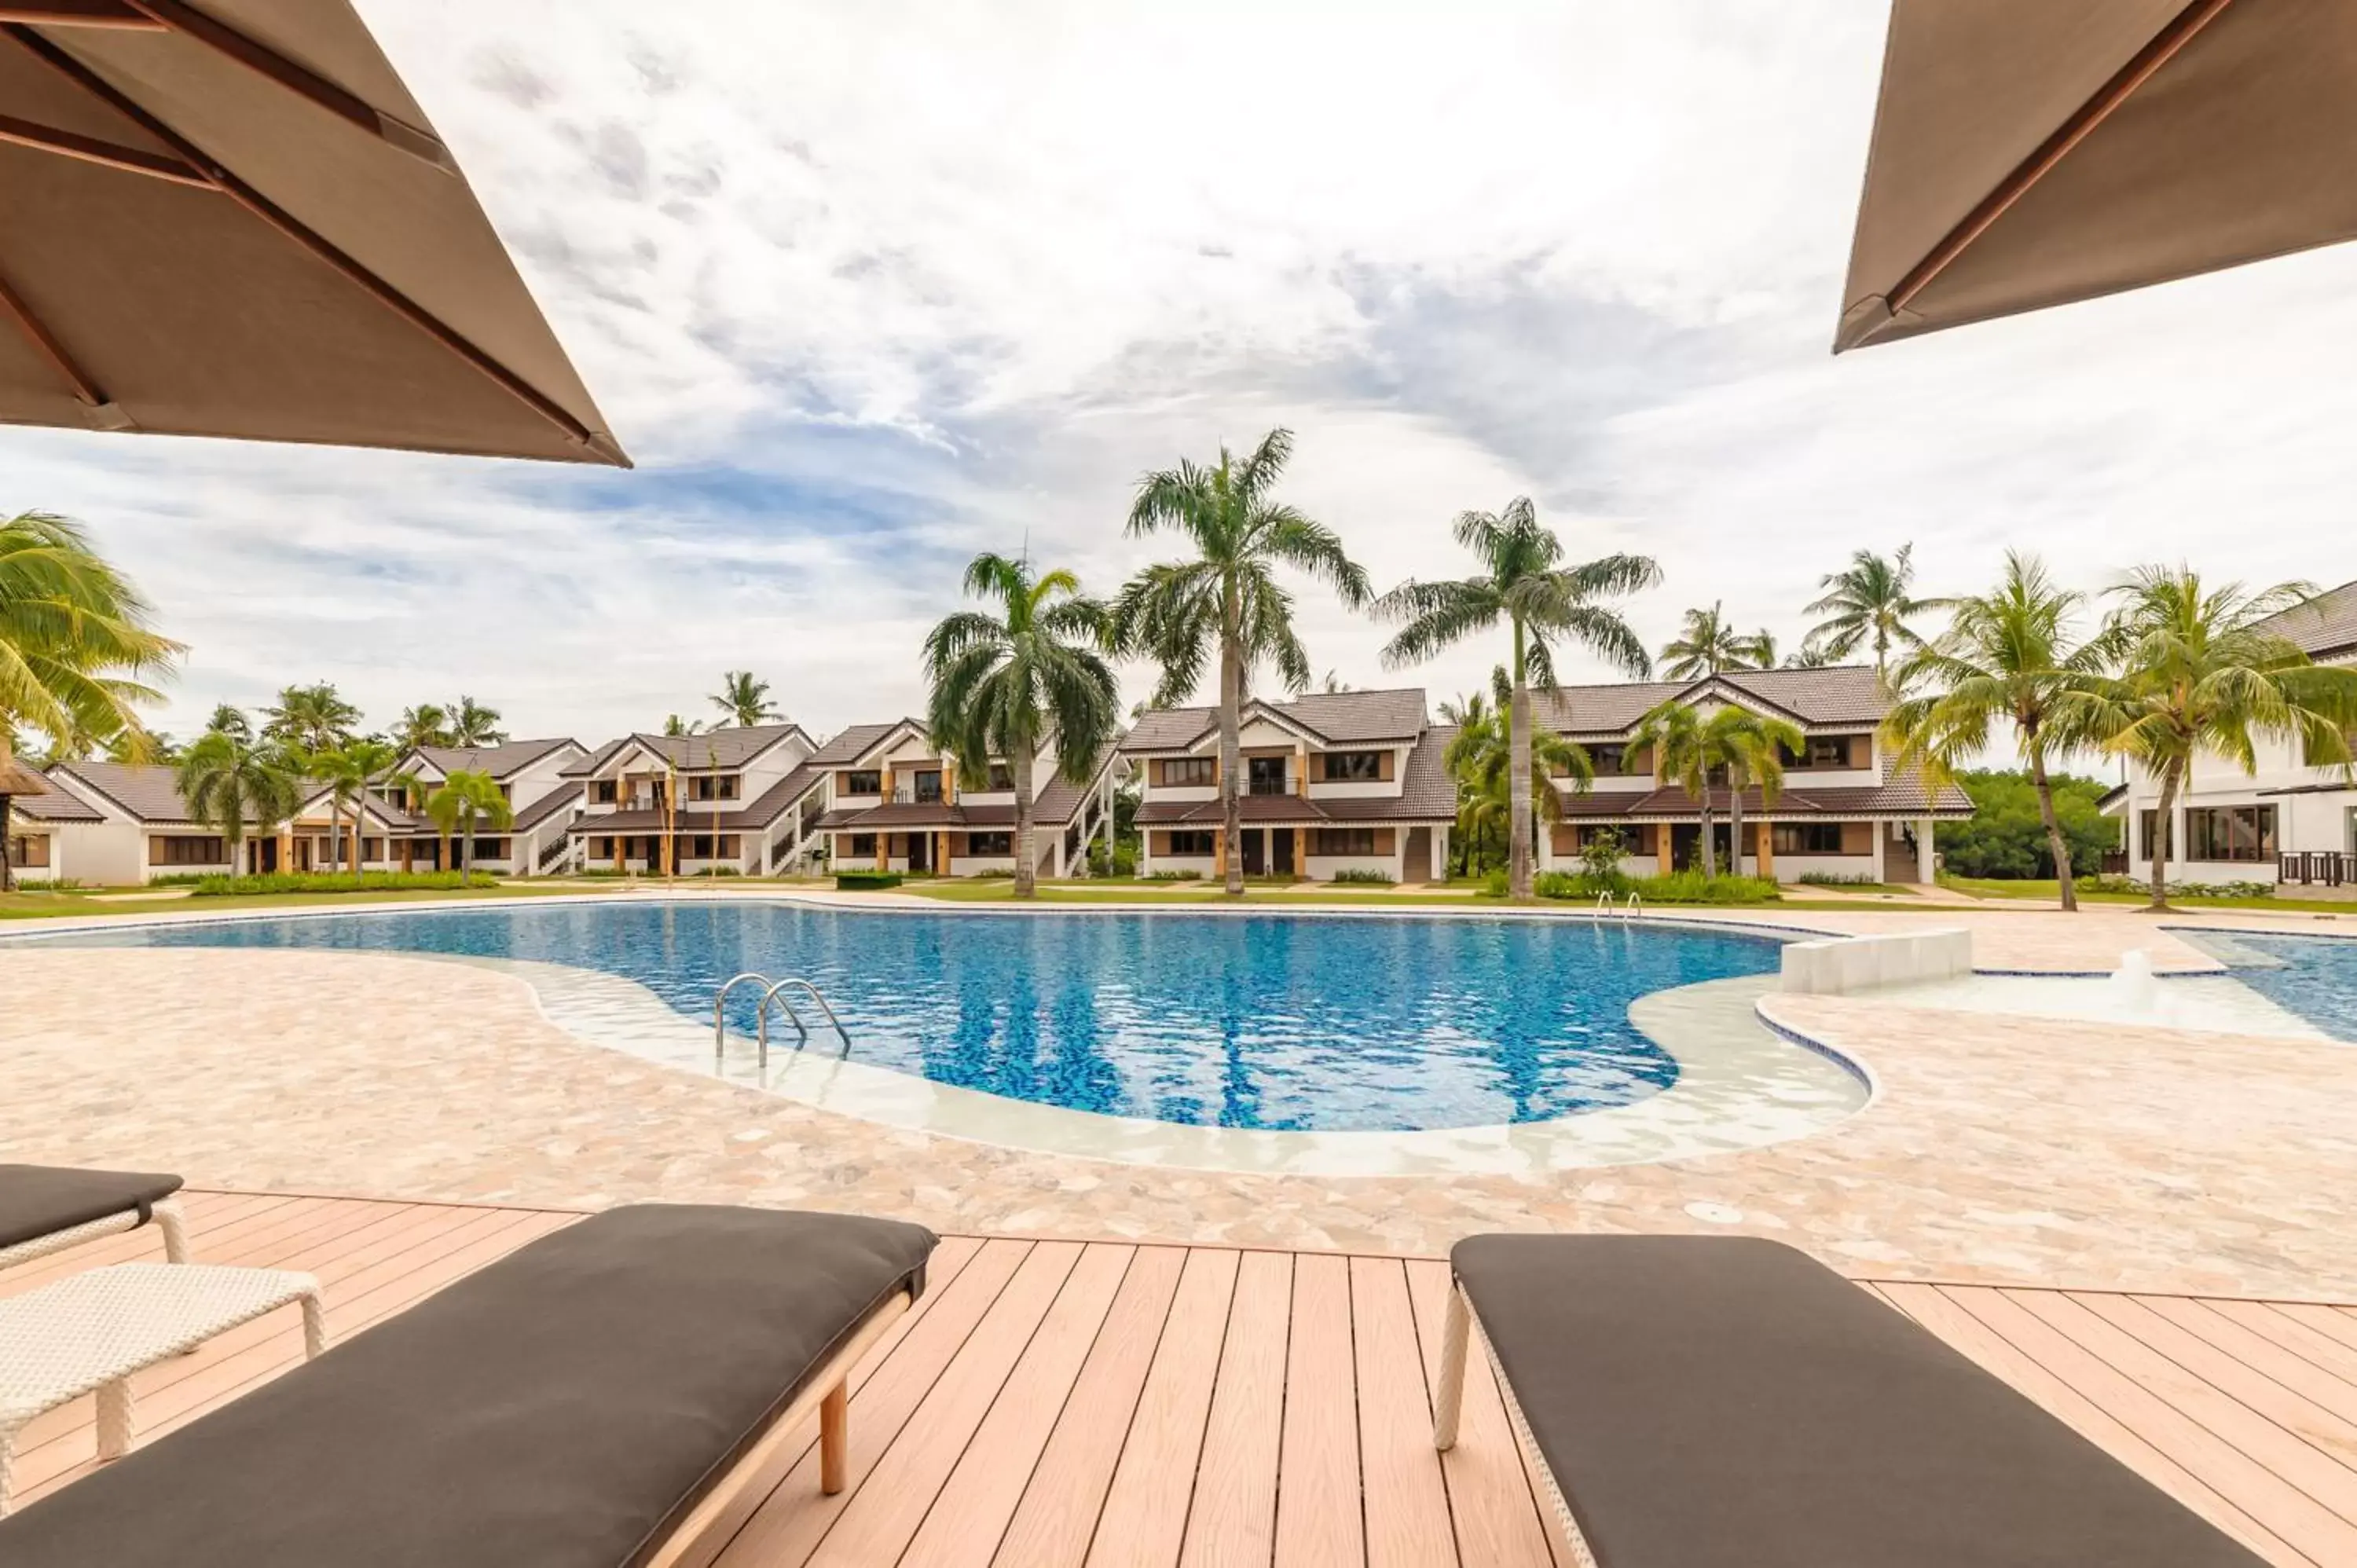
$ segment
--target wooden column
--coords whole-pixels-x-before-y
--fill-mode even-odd
[[[1756,839],[1757,874],[1761,877],[1772,880],[1775,875],[1772,841],[1773,835],[1771,823],[1761,822],[1755,825]]]
[[[1224,878],[1227,869],[1229,847],[1225,830],[1223,826],[1212,830],[1214,840],[1214,875]]]
[[[1653,824],[1657,837],[1657,865],[1660,875],[1666,876],[1674,871],[1674,831],[1671,823]]]
[[[890,833],[880,831],[876,834],[876,854],[875,870],[881,872],[888,870]],[[888,771],[886,777],[888,781]]]

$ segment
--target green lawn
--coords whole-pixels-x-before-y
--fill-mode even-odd
[[[2303,899],[2270,897],[2174,897],[2170,907],[2180,909],[2249,909],[2348,915],[2357,919],[2357,901]],[[2054,900],[2059,898],[2059,884],[2056,880],[1974,878],[1949,876],[1943,879],[1942,886],[1970,897],[1996,900]],[[2095,892],[2081,889],[2077,895],[2081,903],[2139,908],[2149,902],[2147,894]]]

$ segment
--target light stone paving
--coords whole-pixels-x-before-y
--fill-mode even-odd
[[[742,1201],[893,1214],[952,1230],[1433,1253],[1480,1230],[1742,1230],[1796,1241],[1838,1266],[1906,1277],[2344,1300],[2357,1291],[2357,1230],[2346,1222],[2357,1144],[2357,1049],[2315,1042],[1911,1008],[1881,997],[1767,996],[1770,1020],[1863,1062],[1878,1086],[1874,1104],[1823,1131],[1764,1147],[1601,1169],[1443,1172],[1389,1177],[1196,1171],[1039,1153],[885,1125],[588,1045],[552,1022],[524,981],[480,966],[380,954],[242,950],[57,948],[0,945],[0,1159],[176,1169],[200,1186],[591,1206],[634,1198]],[[1769,915],[1770,923],[1863,931],[1972,927],[1983,966],[2102,971],[2142,947],[2162,972],[2214,968],[2214,961],[2137,915],[1957,911]],[[2207,924],[2297,930],[2302,922],[2240,915]]]

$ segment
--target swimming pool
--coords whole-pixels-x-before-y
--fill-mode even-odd
[[[850,1031],[852,1060],[1016,1100],[1186,1125],[1262,1130],[1428,1130],[1545,1121],[1644,1100],[1677,1081],[1678,1063],[1629,1022],[1629,1004],[1654,991],[1775,969],[1776,939],[1713,929],[1560,919],[864,911],[791,903],[737,901],[525,906],[255,919],[113,930],[59,940],[117,945],[391,950],[552,962],[618,975],[640,983],[687,1017],[707,1019],[717,985],[741,971],[807,976],[823,991]],[[749,1034],[755,1004],[748,988],[732,998],[732,1025]]]
[[[2357,1042],[2357,940],[2278,935],[2237,931],[2231,933],[2232,945],[2258,954],[2273,962],[2232,964],[2233,978],[2340,1040]]]

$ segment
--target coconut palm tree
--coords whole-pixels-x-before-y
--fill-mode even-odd
[[[1492,671],[1493,702],[1474,697],[1474,713],[1444,751],[1443,761],[1458,786],[1460,829],[1469,839],[1479,840],[1493,826],[1510,829],[1515,794],[1512,777],[1515,747],[1511,727],[1512,683],[1510,672],[1502,664]],[[1567,780],[1575,793],[1588,793],[1594,779],[1593,761],[1585,748],[1541,725],[1534,725],[1529,736],[1530,763],[1527,788],[1540,821],[1553,822],[1562,814],[1555,779]]]
[[[359,846],[364,840],[365,818],[371,787],[385,781],[402,753],[387,742],[371,737],[352,739],[340,747],[311,756],[307,771],[314,780],[326,787],[329,796],[331,861],[337,868],[341,865],[342,820],[347,813],[351,817],[356,883],[363,875],[364,856]]]
[[[425,814],[436,824],[446,849],[442,864],[450,864],[447,847],[454,833],[458,839],[457,867],[463,879],[471,870],[471,842],[479,827],[504,830],[512,825],[512,809],[491,775],[479,769],[455,769],[425,797]]]
[[[14,886],[7,851],[11,797],[37,787],[23,779],[13,752],[19,725],[56,737],[86,736],[101,746],[142,728],[136,708],[159,697],[145,682],[168,671],[182,647],[152,629],[150,607],[130,581],[98,554],[80,524],[53,514],[31,510],[0,521],[0,892]]]
[[[1779,663],[1779,652],[1777,638],[1770,628],[1763,627],[1748,638],[1747,660],[1749,669],[1767,670],[1777,668]]]
[[[1663,674],[1673,680],[1690,680],[1732,669],[1756,667],[1757,639],[1737,630],[1723,616],[1723,600],[1705,608],[1691,608],[1684,612],[1681,635],[1662,649]]]
[[[434,703],[420,703],[404,710],[393,729],[392,737],[395,745],[406,751],[433,747],[447,748],[457,744],[451,729],[447,711]]]
[[[1034,576],[1028,563],[985,552],[970,563],[963,583],[967,595],[1003,606],[1003,618],[974,609],[953,612],[936,625],[924,644],[924,661],[931,690],[927,722],[934,743],[948,751],[967,777],[985,778],[992,756],[1005,757],[1012,775],[1016,814],[1016,897],[1035,895],[1034,767],[1042,747],[1055,746],[1060,777],[1075,785],[1087,785],[1121,725],[1117,680],[1099,651],[1107,640],[1112,613],[1103,603],[1082,595],[1076,576],[1061,569]]]
[[[1240,460],[1222,446],[1216,464],[1207,468],[1183,458],[1176,468],[1150,473],[1141,482],[1125,526],[1133,538],[1171,529],[1185,535],[1195,550],[1193,558],[1149,566],[1125,586],[1113,609],[1109,640],[1116,652],[1150,658],[1161,668],[1154,703],[1167,707],[1187,700],[1214,664],[1218,679],[1219,781],[1228,894],[1242,896],[1240,712],[1254,669],[1268,664],[1289,692],[1304,691],[1313,676],[1309,659],[1293,627],[1294,596],[1277,582],[1277,569],[1290,566],[1330,585],[1347,607],[1359,608],[1371,598],[1367,578],[1331,530],[1273,496],[1293,448],[1292,432],[1279,427]]]
[[[1888,687],[1891,654],[1921,648],[1925,640],[1910,623],[1926,614],[1949,607],[1953,599],[1914,596],[1911,588],[1914,574],[1910,542],[1888,559],[1864,548],[1854,553],[1849,566],[1820,578],[1824,595],[1805,607],[1805,612],[1825,617],[1808,634],[1809,641],[1820,647],[1830,662],[1844,660],[1863,646],[1872,649],[1878,677]]]
[[[662,731],[664,737],[676,738],[692,736],[703,734],[706,726],[705,721],[688,719],[678,714],[674,713],[666,715]]]
[[[2115,674],[2098,682],[2081,708],[2086,736],[2158,776],[2160,789],[2150,873],[2150,908],[2166,909],[2166,867],[2172,848],[2168,826],[2198,753],[2215,753],[2249,773],[2255,771],[2255,740],[2298,742],[2310,766],[2351,768],[2351,735],[2357,727],[2357,669],[2318,665],[2292,641],[2266,625],[2270,618],[2315,596],[2312,585],[2293,582],[2254,592],[2234,582],[2212,587],[2190,567],[2147,566],[2110,591],[2117,602],[2096,642]]]
[[[193,744],[176,771],[176,781],[192,821],[218,831],[225,842],[231,875],[242,874],[242,847],[249,828],[266,835],[293,813],[300,800],[299,760],[280,746],[251,744],[225,732],[210,732]]]
[[[1514,757],[1510,768],[1509,884],[1512,897],[1531,897],[1533,876],[1531,687],[1552,691],[1557,684],[1554,658],[1558,642],[1575,643],[1634,677],[1648,673],[1651,663],[1641,642],[1617,609],[1602,602],[1653,585],[1661,580],[1660,567],[1649,557],[1620,553],[1566,567],[1559,537],[1539,523],[1528,497],[1516,497],[1500,514],[1463,511],[1453,525],[1456,540],[1478,557],[1484,571],[1468,579],[1423,583],[1411,580],[1385,595],[1376,607],[1377,617],[1405,623],[1383,651],[1388,666],[1420,661],[1465,639],[1505,622],[1512,628],[1511,690],[1505,703]]]
[[[216,705],[207,722],[204,732],[226,734],[242,742],[251,743],[253,737],[253,725],[243,711],[230,703],[223,703]]]
[[[1645,713],[1630,736],[1631,748],[1651,748],[1654,758],[1654,773],[1658,779],[1674,781],[1697,805],[1700,828],[1699,849],[1705,877],[1716,875],[1715,816],[1710,795],[1712,774],[1723,762],[1700,708],[1674,698]]]
[[[2065,910],[2077,908],[2073,866],[2056,809],[2048,771],[2050,759],[2080,745],[2103,665],[2103,649],[2073,639],[2073,626],[2084,605],[2083,595],[2057,586],[2037,556],[2013,550],[2007,554],[2003,577],[1991,592],[1956,599],[1946,632],[1906,660],[1898,678],[1900,688],[1923,693],[1897,704],[1886,718],[1883,733],[1898,768],[1918,771],[1933,789],[1953,780],[1961,767],[1986,752],[1999,724],[2010,725],[2013,742],[2029,771]]]
[[[1819,669],[1837,664],[1839,660],[1827,652],[1822,642],[1813,635],[1804,639],[1800,648],[1784,658],[1781,667],[1787,669]],[[1762,641],[1767,641],[1766,634],[1762,633]],[[1761,668],[1768,667],[1763,661]]]
[[[1704,725],[1705,749],[1725,769],[1730,795],[1731,871],[1741,875],[1744,832],[1744,790],[1755,784],[1761,789],[1763,810],[1773,810],[1784,785],[1784,757],[1800,755],[1807,745],[1803,730],[1787,721],[1729,703],[1714,711]]]
[[[332,683],[319,682],[306,686],[287,686],[280,692],[276,703],[264,708],[262,738],[307,755],[329,753],[354,736],[361,715],[358,708],[341,697]]]
[[[725,671],[722,691],[708,699],[726,717],[726,722],[739,727],[751,727],[783,718],[782,713],[770,699],[770,683],[756,679],[749,671]]]
[[[462,694],[449,718],[451,738],[449,744],[461,749],[498,746],[509,739],[508,732],[500,725],[500,714],[478,703],[470,696]]]

